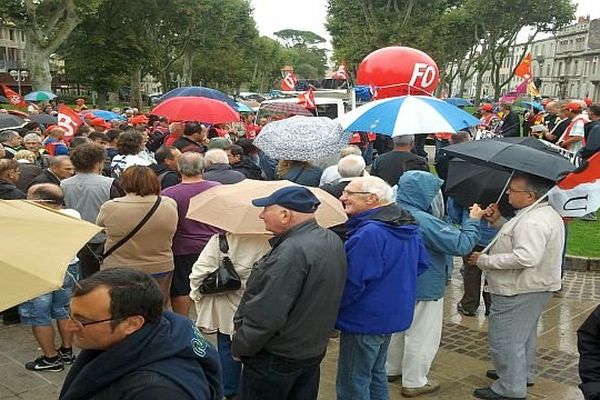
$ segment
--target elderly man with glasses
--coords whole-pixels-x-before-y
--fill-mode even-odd
[[[371,399],[389,399],[388,386],[385,368],[388,347],[393,333],[406,330],[411,324],[415,304],[417,276],[427,269],[427,259],[424,246],[418,231],[418,226],[412,216],[395,205],[392,188],[381,178],[371,176],[353,179],[344,189],[340,198],[350,218],[347,223],[348,237],[345,245],[348,267],[347,278],[335,329],[340,330],[340,345],[336,388],[338,400]]]

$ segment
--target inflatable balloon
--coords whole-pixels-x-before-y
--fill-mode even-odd
[[[364,58],[357,71],[357,82],[361,85],[368,85],[375,88],[374,98],[379,99],[410,94],[417,95],[423,95],[432,94],[439,84],[439,70],[435,62],[425,53],[419,50],[407,47],[393,46],[376,50]]]

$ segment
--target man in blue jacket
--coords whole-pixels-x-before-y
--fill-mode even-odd
[[[336,325],[341,332],[337,380],[337,400],[389,399],[385,367],[388,347],[392,333],[406,330],[411,324],[415,302],[417,276],[425,271],[427,264],[425,249],[418,232],[418,227],[411,215],[403,211],[393,203],[393,191],[387,183],[378,177],[363,177],[352,180],[346,187],[340,199],[344,203],[345,211],[351,217],[347,223],[348,238],[345,244],[348,265],[347,278]]]
[[[429,255],[429,269],[417,278],[417,301],[412,325],[406,332],[394,336],[390,345],[386,368],[389,375],[402,375],[402,396],[407,397],[415,397],[440,390],[439,383],[428,379],[427,375],[440,344],[443,318],[443,298],[447,281],[452,270],[453,256],[463,256],[470,253],[479,239],[479,225],[484,212],[476,203],[471,208],[469,217],[459,229],[433,215],[432,203],[439,191],[443,181],[429,172],[419,171],[408,171],[398,180],[397,203],[402,209],[411,213],[419,224],[419,228]]]
[[[207,342],[189,320],[173,313],[162,311],[163,297],[159,288],[151,276],[129,268],[115,268],[101,271],[80,282],[74,291],[70,306],[71,312],[69,323],[75,345],[83,350],[77,358],[65,380],[59,400],[110,400],[115,399],[146,400],[181,399],[186,400],[221,400],[223,396],[219,361],[214,347]]]

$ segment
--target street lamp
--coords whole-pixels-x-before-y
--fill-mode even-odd
[[[169,72],[170,78],[173,83],[177,83],[177,87],[179,88],[185,80],[185,78],[182,78],[180,74],[178,72],[176,76],[175,75],[173,72]]]
[[[26,70],[22,70],[18,69],[16,70],[10,70],[9,74],[18,84],[18,92],[20,96],[21,94],[21,82],[24,82],[28,76],[28,71]]]

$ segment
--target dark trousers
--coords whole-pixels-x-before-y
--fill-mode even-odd
[[[89,277],[100,269],[100,258],[104,251],[104,243],[87,243],[79,252],[77,255],[80,261],[80,279],[84,279]]]
[[[317,400],[320,376],[320,363],[323,356],[305,360],[294,360],[276,356],[265,352],[262,352],[252,357],[245,357],[242,361],[243,365],[241,385],[239,395],[239,400]]]
[[[231,350],[231,336],[218,332],[217,334],[219,359],[221,363],[222,376],[225,396],[232,396],[237,394],[239,386],[242,366],[240,362],[235,361],[232,357]]]
[[[470,255],[463,257],[463,269],[462,273],[464,285],[464,294],[460,301],[460,303],[463,309],[468,312],[475,312],[479,307],[482,294],[481,289],[481,281],[482,271],[475,265],[468,264],[467,260]],[[483,297],[486,310],[488,310],[491,303],[491,295],[487,292],[483,292]],[[477,244],[473,250],[475,252],[479,252],[485,248]]]

